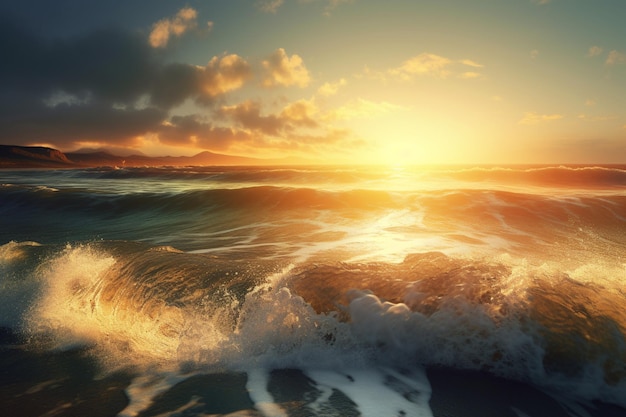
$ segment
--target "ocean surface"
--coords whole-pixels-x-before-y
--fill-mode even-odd
[[[5,416],[177,416],[558,417],[626,417],[626,167],[525,167],[272,167],[100,168],[73,170],[0,170],[0,402]]]

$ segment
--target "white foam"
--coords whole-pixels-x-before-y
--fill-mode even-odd
[[[256,409],[262,413],[264,417],[288,417],[285,411],[278,405],[274,401],[274,399],[267,389],[269,377],[268,371],[264,369],[252,369],[247,372],[247,382],[246,387],[249,395],[254,404]]]
[[[129,403],[126,408],[119,413],[117,417],[134,417],[138,415],[149,407],[156,396],[168,390],[178,383],[188,378],[193,375],[184,375],[173,373],[144,374],[134,379],[125,391],[129,399]]]
[[[314,369],[308,369],[304,372],[317,383],[317,388],[324,392],[310,407],[316,410],[321,410],[331,394],[333,389],[339,390],[350,398],[356,405],[360,413],[364,417],[394,416],[401,415],[409,417],[433,417],[432,412],[428,404],[431,392],[430,385],[424,372],[415,370],[409,375],[404,375],[390,369],[372,369],[360,369],[346,370],[342,372]]]

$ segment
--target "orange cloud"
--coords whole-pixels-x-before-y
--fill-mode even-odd
[[[318,126],[318,122],[314,118],[318,113],[317,106],[310,100],[306,100],[302,99],[295,102],[291,103],[284,107],[280,114],[280,117],[295,125],[313,128],[314,127]]]
[[[222,119],[227,118],[235,123],[243,129],[254,131],[260,134],[274,136],[287,136],[299,128],[315,128],[321,125],[314,118],[318,110],[311,100],[299,100],[285,106],[280,113],[274,114],[262,114],[261,103],[256,101],[248,100],[238,104],[229,106],[223,106],[217,111],[217,116]]]
[[[457,77],[466,79],[483,77],[477,70],[485,66],[470,59],[455,60],[431,53],[425,52],[410,58],[397,67],[389,69],[385,72],[376,71],[366,67],[363,72],[364,76],[386,82],[391,78],[409,82],[417,77],[427,76],[444,79],[453,75]],[[464,71],[464,67],[470,67],[475,70],[470,71]]]
[[[416,75],[429,75],[444,78],[448,76],[450,72],[447,68],[453,61],[444,57],[429,53],[423,53],[407,60],[399,67],[389,70],[390,75],[394,75],[406,80],[410,79]]]
[[[530,125],[562,119],[564,116],[560,114],[539,114],[535,112],[526,112],[523,118],[518,122],[519,124]]]
[[[340,80],[334,83],[325,82],[317,91],[319,95],[327,97],[335,95],[341,87],[345,86],[347,83],[345,79],[341,78]]]
[[[261,103],[250,100],[244,102],[236,105],[221,107],[217,115],[222,118],[229,118],[245,129],[258,131],[267,135],[277,135],[284,127],[284,121],[275,115],[261,115]]]
[[[185,7],[180,10],[173,18],[169,19],[165,18],[155,23],[149,36],[149,42],[152,47],[157,48],[163,48],[167,45],[171,36],[175,36],[179,37],[187,31],[196,28],[197,24],[197,14],[196,10],[190,7]]]
[[[264,87],[283,86],[290,86],[295,85],[301,87],[306,87],[309,83],[311,79],[308,71],[304,65],[301,57],[295,54],[289,57],[283,48],[279,48],[267,59],[261,63],[266,72],[265,76],[262,83]]]
[[[246,81],[252,77],[252,71],[250,66],[247,61],[235,54],[230,54],[220,58],[216,57],[212,58],[202,72],[201,80],[203,89],[209,96],[213,97],[240,88]]]
[[[186,146],[203,149],[226,150],[236,144],[251,142],[254,137],[248,132],[230,127],[215,126],[212,122],[204,120],[196,115],[189,115],[187,116],[173,116],[170,121],[163,123],[157,131],[158,141],[163,144],[175,146]]]

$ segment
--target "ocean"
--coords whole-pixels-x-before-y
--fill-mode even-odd
[[[64,170],[1,170],[0,177],[0,398],[5,416],[173,416],[560,417],[626,417],[626,166],[391,167],[305,166],[301,167],[225,167],[99,168]]]

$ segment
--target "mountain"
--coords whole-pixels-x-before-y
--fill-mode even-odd
[[[0,145],[0,168],[39,168],[68,167],[74,164],[67,156],[60,151],[55,149],[44,147],[26,147],[20,146]]]
[[[174,157],[170,156],[158,157],[152,157],[141,155],[118,156],[105,151],[87,152],[75,152],[65,153],[52,148],[4,145],[0,145],[0,168],[71,168],[105,166],[167,166],[246,165],[263,165],[284,164],[287,160],[268,160],[220,154],[206,151],[193,156],[186,156]]]

